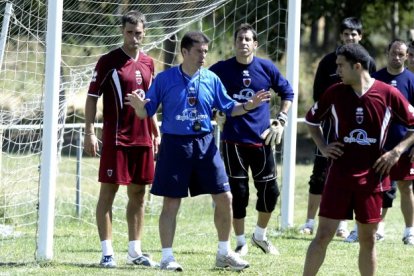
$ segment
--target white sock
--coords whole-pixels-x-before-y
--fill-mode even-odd
[[[112,241],[110,240],[103,240],[102,242],[101,240],[102,255],[105,256],[109,256],[114,255],[114,251],[112,245]]]
[[[255,239],[261,241],[266,240],[266,230],[267,230],[266,228],[262,228],[256,225],[255,229],[254,234]]]
[[[228,241],[219,241],[218,246],[218,253],[221,255],[228,255],[228,253],[230,250],[230,242]]]
[[[162,248],[162,257],[161,261],[169,259],[171,256],[173,259],[173,251],[172,247],[168,248]]]
[[[377,233],[383,236],[384,236],[385,229],[385,225],[384,221],[380,221],[378,224],[378,226]]]
[[[241,246],[246,244],[246,239],[244,234],[240,235],[236,235],[237,246]]]
[[[347,230],[347,221],[343,220],[341,220],[338,227],[338,231],[340,229]]]
[[[315,220],[313,219],[307,219],[306,224],[307,227],[314,228]]]
[[[404,237],[406,237],[410,235],[414,235],[414,227],[406,227],[404,233]]]
[[[128,246],[128,254],[132,257],[134,258],[139,256],[142,255],[141,245],[141,241],[139,240],[132,240],[134,241],[129,241]]]

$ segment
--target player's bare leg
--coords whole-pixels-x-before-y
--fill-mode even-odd
[[[401,209],[404,219],[407,228],[408,227],[412,227],[414,224],[414,196],[412,186],[412,181],[398,181],[397,183],[401,198]]]
[[[162,248],[162,257],[160,265],[160,269],[175,271],[182,271],[183,269],[180,264],[176,262],[174,257],[172,247],[176,229],[176,219],[178,211],[180,207],[181,202],[181,198],[164,197],[163,201],[163,205],[161,213],[159,220],[159,231]]]
[[[414,245],[414,202],[413,185],[411,180],[409,181],[398,181],[397,183],[401,198],[401,210],[404,218],[405,224],[405,228],[403,236],[403,240],[404,244],[410,245]]]
[[[100,192],[98,201],[96,209],[96,218],[99,236],[101,241],[106,240],[112,240],[112,207],[115,196],[119,188],[119,185],[107,183],[101,183]]]
[[[214,217],[214,221],[217,231],[219,243],[218,244],[218,249],[216,257],[216,261],[215,265],[219,268],[230,268],[236,270],[242,270],[249,267],[249,263],[245,260],[241,259],[239,255],[230,250],[230,236],[232,224],[232,194],[228,192],[212,195],[215,205]]]
[[[112,242],[112,207],[115,196],[119,188],[119,185],[107,183],[101,183],[100,192],[98,201],[96,209],[96,217],[97,225],[99,236],[101,243],[102,253],[102,257],[100,262],[100,266],[105,267],[111,268],[116,267],[116,263],[114,259],[114,252]]]
[[[172,247],[175,234],[176,226],[176,218],[181,202],[181,198],[176,198],[164,197],[162,210],[159,221],[159,229],[160,237],[162,248],[170,248]]]
[[[307,216],[308,219],[315,219],[317,211],[319,207],[321,200],[321,195],[319,194],[313,194],[309,193],[308,199]]]
[[[370,224],[364,224],[357,222],[358,224],[359,242],[360,246],[358,262],[359,269],[362,276],[366,276],[375,275],[377,264],[375,244],[376,237],[375,235],[378,227],[378,223]]]
[[[303,276],[311,276],[316,275],[324,261],[326,255],[326,251],[329,244],[333,238],[336,232],[336,230],[339,224],[339,220],[330,219],[320,216],[319,218],[319,222],[316,234],[309,246],[307,252],[304,267]]]
[[[145,203],[145,191],[146,185],[138,185],[132,184],[127,187],[128,201],[126,210],[126,214],[128,225],[128,233],[129,241],[136,240],[141,240],[142,232],[144,221],[144,215],[145,211],[144,207]]]
[[[217,230],[218,236],[219,241],[229,241],[230,237],[232,222],[232,196],[230,192],[220,193],[221,194],[211,195],[215,203],[214,222]]]

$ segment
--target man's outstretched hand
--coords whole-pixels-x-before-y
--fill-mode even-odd
[[[134,108],[136,114],[139,118],[143,119],[148,116],[145,107],[146,103],[150,101],[149,99],[145,99],[144,97],[145,95],[138,94],[136,90],[128,94],[125,98],[125,104],[130,106]]]

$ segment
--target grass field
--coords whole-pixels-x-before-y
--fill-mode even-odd
[[[0,239],[0,275],[118,275],[164,275],[168,273],[155,269],[139,268],[126,265],[127,241],[124,208],[125,197],[120,197],[126,190],[120,190],[120,196],[116,198],[117,207],[114,211],[114,244],[118,268],[109,270],[100,269],[97,264],[100,258],[100,246],[94,221],[94,211],[99,184],[94,182],[95,177],[90,176],[90,180],[85,183],[81,218],[76,217],[72,203],[73,187],[65,187],[65,168],[61,168],[57,196],[53,262],[39,263],[35,262],[36,242],[36,232],[35,225],[28,225],[21,228],[24,234],[17,238],[8,238]],[[296,169],[294,229],[280,231],[280,200],[269,227],[269,238],[282,254],[276,257],[262,254],[258,249],[250,247],[247,259],[252,266],[239,274],[248,275],[298,275],[302,273],[304,259],[311,237],[299,235],[296,229],[303,223],[306,211],[307,191],[307,183],[311,169],[311,165],[298,165]],[[209,195],[184,200],[179,213],[177,231],[174,243],[174,251],[177,259],[184,268],[184,275],[212,275],[235,274],[235,272],[213,269],[217,244],[216,232],[213,223],[213,210]],[[399,206],[399,200],[395,200],[394,208],[389,211],[386,223],[386,239],[377,245],[379,262],[377,275],[413,275],[414,267],[414,247],[404,246],[401,240],[403,221]],[[358,275],[357,260],[358,244],[348,244],[336,238],[329,247],[326,259],[319,275]],[[158,231],[158,218],[161,204],[160,198],[155,197],[147,207],[143,245],[144,251],[150,253],[158,262],[161,258]],[[255,225],[255,195],[253,187],[246,223],[247,233],[250,235]],[[90,159],[84,170],[89,170],[97,165],[95,159]],[[70,159],[61,164],[71,164]],[[349,230],[353,226],[353,222],[349,222]],[[233,237],[232,245],[234,248],[235,242]]]

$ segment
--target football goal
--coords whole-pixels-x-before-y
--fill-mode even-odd
[[[2,24],[0,43],[0,141],[1,148],[0,169],[0,243],[12,243],[17,239],[28,239],[31,244],[24,259],[29,260],[35,255],[39,259],[51,259],[53,255],[53,229],[67,220],[77,220],[88,227],[96,228],[94,215],[99,187],[97,180],[99,160],[83,155],[82,147],[85,98],[94,67],[99,57],[121,44],[120,18],[123,13],[132,9],[138,9],[147,16],[148,25],[143,49],[155,60],[156,73],[180,63],[179,42],[183,33],[189,30],[201,30],[211,38],[207,61],[209,65],[232,56],[232,35],[237,26],[246,22],[251,24],[257,29],[259,42],[258,55],[273,60],[297,91],[297,67],[289,59],[298,64],[298,35],[300,12],[300,1],[278,0],[274,1],[262,0],[247,1],[233,0],[160,1],[148,0],[64,0],[51,1],[54,7],[61,7],[61,16],[53,17],[50,1],[0,0],[0,13]],[[291,226],[292,220],[293,187],[295,181],[291,174],[294,169],[296,128],[293,122],[286,131],[285,138],[284,168],[278,170],[290,185],[282,188],[282,201],[291,202],[282,208],[282,227]],[[51,36],[51,25],[62,32],[58,39],[58,66],[49,72],[47,62],[52,58],[47,38]],[[126,225],[124,211],[127,193],[119,192],[114,207],[114,223]],[[56,113],[49,113],[47,100],[51,94],[56,100]],[[0,260],[5,261],[16,261],[12,255],[0,249]],[[156,212],[160,201],[149,199],[148,212]],[[50,85],[52,75],[58,75],[56,90]],[[52,159],[44,162],[46,149],[52,149]],[[114,229],[114,234],[126,236],[128,232]],[[45,214],[41,208],[48,203],[50,214]],[[99,109],[96,126],[100,126],[102,113]],[[295,104],[289,116],[296,120]],[[48,130],[53,132],[52,139],[45,139]],[[56,18],[62,20],[51,24],[47,19]]]

